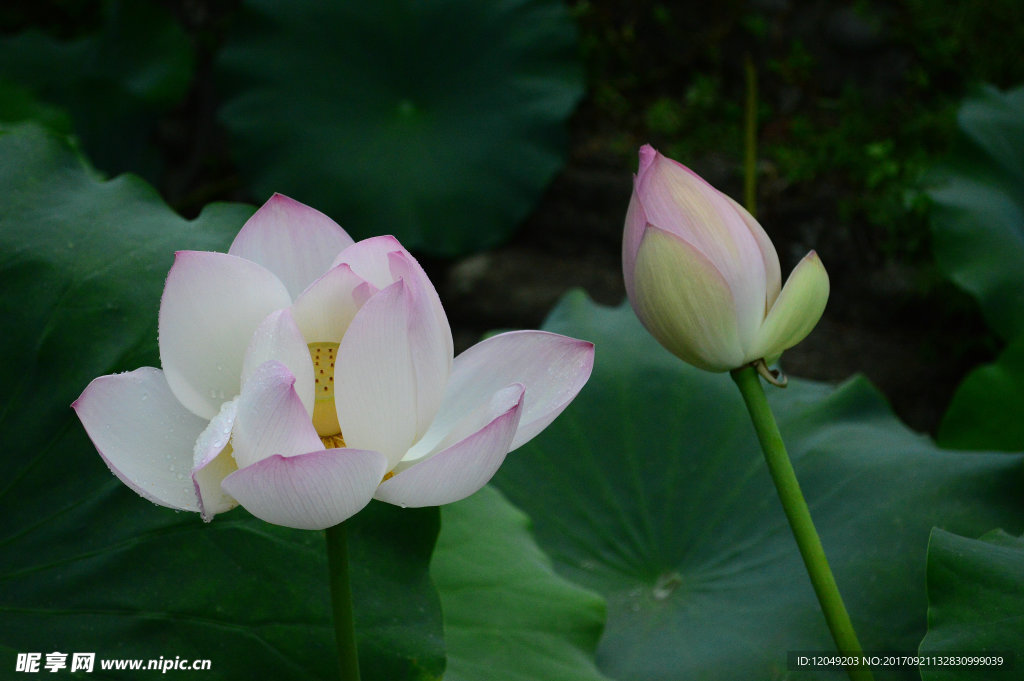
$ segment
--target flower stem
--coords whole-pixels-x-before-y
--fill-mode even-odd
[[[753,366],[745,366],[730,373],[739,389],[750,415],[770,472],[815,592],[838,650],[842,655],[863,656],[862,650],[832,573],[774,417],[769,406],[757,373]],[[850,666],[846,669],[852,681],[871,681],[873,676],[866,666]]]
[[[337,645],[340,677],[341,681],[359,681],[360,677],[349,572],[347,537],[345,522],[326,529],[329,579],[334,626]]]

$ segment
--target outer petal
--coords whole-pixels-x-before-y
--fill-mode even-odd
[[[409,337],[410,297],[404,282],[400,281],[389,286],[368,300],[355,316],[339,346],[335,369],[335,401],[343,436],[348,445],[355,448],[379,451],[387,456],[390,470],[404,455],[416,438],[419,408],[418,404],[415,366]]]
[[[751,232],[748,222],[741,213],[747,213],[736,203],[684,166],[655,152],[654,160],[638,175],[636,192],[642,202],[648,222],[681,238],[709,260],[723,277],[731,290],[736,312],[737,327],[742,347],[750,347],[764,316],[767,296],[765,262],[759,241]]]
[[[634,189],[627,210],[623,237],[622,264],[625,286],[629,297],[633,296],[634,288],[635,262],[640,243],[648,222],[643,206],[636,192],[636,178],[634,178]],[[643,149],[641,149],[641,168],[643,165]],[[644,148],[653,151],[648,145]]]
[[[275,524],[300,529],[324,529],[340,523],[362,509],[370,500],[386,469],[386,457],[377,452],[348,449],[333,449],[316,451],[291,457],[274,455],[233,473],[224,480],[222,487],[256,517]]]
[[[826,305],[830,289],[829,278],[818,255],[812,250],[795,267],[765,321],[748,361],[774,357],[803,340],[819,321]]]
[[[459,355],[456,359],[441,408],[429,431],[415,447],[417,453],[437,448],[442,438],[449,438],[454,427],[481,404],[485,404],[495,392],[512,383],[522,384],[525,388],[523,412],[511,448],[515,449],[531,439],[553,421],[575,397],[589,378],[593,366],[594,346],[588,342],[542,331],[516,331],[497,335],[480,342]]]
[[[182,510],[197,511],[199,506],[189,472],[192,467],[193,445],[207,422],[186,410],[174,397],[160,369],[145,367],[128,373],[104,376],[94,379],[72,405],[96,448],[113,473],[128,486],[142,496],[160,505]]]
[[[244,385],[238,401],[238,408],[232,440],[235,458],[240,469],[249,466],[272,455],[280,454],[286,457],[322,449],[323,445],[312,424],[309,414],[294,389],[295,378],[284,365],[276,361],[270,361],[261,365]]]
[[[333,268],[314,282],[296,298],[292,308],[296,321],[307,343],[322,342],[339,342],[347,329],[359,307],[378,289],[355,274],[347,264],[342,264]]]
[[[199,510],[204,521],[210,522],[215,515],[232,509],[238,505],[237,501],[222,491],[221,480],[238,468],[229,443],[237,411],[237,397],[223,404],[219,413],[208,425],[196,441],[193,454],[193,465],[191,476],[199,503]]]
[[[244,357],[242,373],[243,385],[263,363],[272,360],[280,361],[294,375],[295,389],[307,411],[311,416],[315,399],[315,380],[314,371],[307,342],[288,308],[273,312],[267,316],[254,332]]]
[[[458,501],[476,492],[491,479],[500,466],[511,446],[523,409],[524,388],[520,383],[498,392],[484,410],[480,410],[475,417],[496,415],[465,438],[420,462],[411,465],[380,485],[375,495],[377,499],[401,506],[417,507],[441,505]]]
[[[248,260],[222,253],[185,251],[178,253],[167,279],[159,313],[159,341],[161,362],[169,385],[180,402],[195,414],[210,419],[218,413],[221,403],[238,394],[244,355],[254,331],[271,311],[288,306],[291,300],[284,286],[270,271]]]
[[[351,237],[336,223],[321,212],[280,194],[274,194],[244,225],[229,248],[229,253],[260,264],[275,274],[285,285],[293,299],[318,277],[328,270],[331,263],[338,253],[353,243]]]
[[[648,228],[638,253],[635,294],[631,301],[638,316],[654,337],[671,352],[690,364],[709,371],[726,371],[743,365],[744,357],[737,328],[735,306],[727,283],[709,261],[685,241],[654,226]]]

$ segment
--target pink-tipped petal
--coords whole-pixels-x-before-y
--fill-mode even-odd
[[[403,281],[410,298],[409,341],[413,360],[417,393],[417,420],[416,437],[421,436],[430,425],[438,411],[452,367],[453,359],[453,340],[448,320],[436,291],[426,274],[412,256],[405,252],[389,254],[392,271],[396,279]]]
[[[228,252],[260,264],[275,274],[284,284],[293,299],[319,276],[326,272],[337,254],[353,243],[351,237],[336,223],[321,212],[283,195],[275,193],[244,225],[234,240]]]
[[[355,314],[368,297],[377,291],[375,287],[354,273],[348,265],[342,264],[331,269],[312,284],[296,298],[292,308],[296,321],[307,343],[316,343],[325,342],[336,343],[340,341]]]
[[[493,336],[469,348],[456,358],[443,402],[434,423],[423,439],[425,444],[434,447],[439,439],[447,436],[457,424],[500,389],[512,383],[522,384],[525,388],[523,412],[511,448],[515,449],[531,439],[551,423],[575,397],[589,379],[594,362],[594,347],[591,343],[544,331],[513,331]]]
[[[292,303],[287,291],[277,277],[265,268],[245,259],[222,253],[185,251],[178,253],[167,279],[159,312],[159,342],[161,362],[169,385],[180,402],[198,416],[210,419],[218,413],[221,404],[239,393],[244,355],[253,333],[268,314]]]
[[[246,382],[262,364],[271,360],[280,361],[291,373],[296,381],[294,387],[308,413],[312,415],[315,398],[315,380],[314,371],[307,343],[290,310],[284,309],[273,312],[264,319],[254,332],[244,357],[242,373],[242,384]]]
[[[231,474],[222,483],[225,490],[253,515],[267,522],[292,528],[318,530],[334,526],[352,516],[369,503],[386,470],[386,458],[378,452],[347,449],[321,450],[289,457],[274,455]]]
[[[668,350],[690,364],[709,371],[726,371],[742,366],[745,358],[737,327],[735,306],[729,286],[710,261],[688,243],[671,233],[653,226],[648,228],[638,253],[636,271],[636,288],[631,302],[637,315],[651,334]]]
[[[821,261],[815,251],[811,251],[795,267],[762,326],[758,340],[752,351],[751,360],[762,358],[775,358],[785,350],[797,344],[808,335],[820,319],[826,306],[830,290],[829,278]]]
[[[523,410],[524,386],[516,384],[498,392],[486,407],[473,415],[478,427],[467,436],[419,462],[414,462],[380,485],[375,494],[376,499],[401,506],[416,507],[442,505],[460,500],[476,492],[490,480],[503,462],[512,444]],[[479,424],[480,416],[491,417]]]
[[[239,398],[232,441],[236,460],[240,469],[250,466],[270,456],[279,454],[287,457],[321,449],[323,445],[314,428],[309,414],[294,389],[295,378],[284,365],[275,361],[269,361],[259,366],[243,387]]]
[[[99,454],[118,478],[141,496],[161,505],[182,510],[197,511],[199,506],[189,472],[192,467],[194,442],[207,425],[205,421],[184,408],[176,399],[159,369],[145,367],[128,373],[104,376],[94,379],[72,405]]]
[[[419,410],[414,359],[409,337],[410,297],[404,282],[399,281],[382,290],[367,301],[355,316],[339,346],[335,368],[335,400],[339,422],[345,442],[353,448],[379,451],[387,456],[390,470],[404,455],[416,439]]]
[[[356,243],[339,254],[332,263],[332,268],[342,264],[347,265],[361,278],[379,289],[385,288],[396,281],[391,268],[390,254],[406,252],[404,248],[397,239],[392,236],[385,235],[366,239]]]

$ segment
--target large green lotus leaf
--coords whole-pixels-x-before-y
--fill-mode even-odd
[[[239,167],[259,195],[279,190],[330,214],[355,236],[392,233],[410,249],[446,256],[489,247],[507,237],[528,213],[563,160],[564,123],[582,92],[582,78],[575,52],[575,31],[564,4],[557,0],[462,0],[351,2],[245,0],[243,21],[230,32],[217,64],[228,95],[220,114],[231,135]]]
[[[920,654],[927,656],[959,655],[986,656],[991,653],[1002,653],[1008,662],[1001,665],[958,665],[954,667],[930,666],[922,671],[923,681],[994,681],[1020,679],[1024,662],[1024,537],[1015,537],[998,530],[989,533],[976,540],[935,529],[928,548],[927,578],[929,599],[928,632],[921,645]]]
[[[205,526],[196,514],[178,513],[145,502],[110,475],[68,407],[92,377],[156,362],[156,317],[162,286],[176,249],[224,250],[253,208],[239,205],[212,205],[191,223],[176,216],[144,182],[128,176],[104,182],[61,140],[32,125],[0,132],[0,314],[5,328],[0,338],[0,432],[4,433],[0,493],[0,641],[6,669],[13,669],[15,652],[96,652],[98,657],[210,659],[218,678],[330,679],[335,675],[335,651],[330,623],[323,533],[291,530],[262,523],[238,509]],[[367,678],[437,679],[444,667],[440,605],[427,570],[439,523],[437,509],[414,511],[373,504],[353,522],[351,545],[356,612]],[[124,678],[124,672],[100,672],[94,678]]]
[[[539,679],[565,681],[607,681],[595,667],[594,654],[604,621],[605,607],[602,598],[573,584],[553,573],[550,561],[530,535],[528,518],[508,503],[498,491],[488,486],[467,500],[442,508],[443,529],[430,570],[441,594],[449,654],[445,681],[520,681]]]
[[[982,448],[1009,451],[1024,451],[1024,336],[1020,336],[1004,350],[996,361],[978,368],[971,372],[958,388],[944,416],[936,439],[941,446],[962,449]]]
[[[834,649],[738,392],[727,375],[705,373],[686,366],[662,349],[642,328],[629,307],[601,308],[579,294],[567,297],[546,324],[546,329],[594,341],[597,349],[595,371],[586,388],[560,418],[541,435],[508,458],[495,480],[498,487],[533,519],[537,539],[562,575],[607,597],[609,605],[608,625],[598,652],[599,667],[610,676],[628,681],[784,678],[787,673],[787,651]],[[1018,531],[1024,526],[1023,455],[943,451],[899,423],[877,391],[860,377],[837,387],[793,379],[786,390],[771,389],[770,400],[862,644],[872,650],[915,651],[925,632],[926,597],[924,575],[926,545],[933,525],[967,535],[999,526]],[[910,670],[879,670],[878,678],[915,678]],[[796,678],[836,678],[825,673],[798,672]]]
[[[1024,173],[1024,87],[1005,93],[988,87],[963,103],[958,116],[960,134],[958,151],[936,174],[937,186],[929,193],[934,203],[931,220],[934,250],[938,263],[950,278],[977,298],[991,327],[1005,339],[1010,340],[1024,332]]]
[[[40,100],[60,107],[70,113],[74,127],[93,163],[107,173],[137,172],[153,178],[159,170],[159,159],[151,144],[156,115],[179,101],[184,95],[192,76],[193,56],[188,38],[168,10],[153,2],[133,0],[109,0],[104,3],[102,23],[96,33],[70,41],[60,41],[38,32],[27,32],[0,40],[0,74],[30,91]]]

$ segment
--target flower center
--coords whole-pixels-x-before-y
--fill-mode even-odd
[[[316,398],[311,422],[326,448],[344,448],[345,444],[338,419],[334,396],[334,377],[338,343],[310,343],[308,346],[314,368]]]

